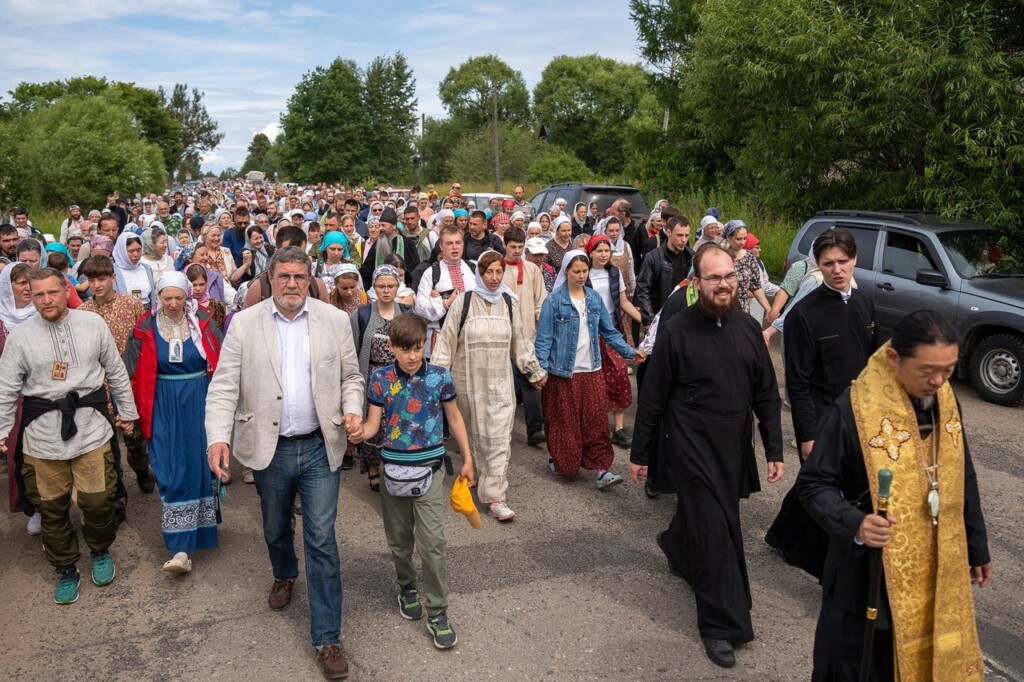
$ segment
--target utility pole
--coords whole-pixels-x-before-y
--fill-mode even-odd
[[[500,167],[500,150],[498,124],[498,114],[497,83],[492,81],[493,118],[493,136],[494,148],[495,170],[495,193],[501,193]]]

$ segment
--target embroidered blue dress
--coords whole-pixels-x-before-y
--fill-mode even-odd
[[[206,372],[207,364],[190,339],[183,341],[183,362],[169,363],[169,343],[154,329],[158,360],[153,411],[152,438],[149,443],[149,456],[163,505],[162,529],[165,543],[170,552],[194,553],[198,549],[218,547],[217,524],[221,521],[219,499],[216,494],[219,483],[211,473],[206,455],[207,441],[204,427],[206,398],[209,381]]]

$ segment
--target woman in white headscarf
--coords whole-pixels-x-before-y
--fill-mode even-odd
[[[155,281],[152,270],[142,262],[143,248],[142,237],[130,232],[123,232],[117,238],[112,255],[115,267],[115,280],[114,289],[120,293],[135,296],[148,308],[154,308],[156,304],[156,292]]]
[[[147,312],[137,323],[123,357],[131,382],[140,417],[139,426],[148,443],[148,454],[163,505],[162,527],[165,544],[172,557],[163,564],[163,571],[178,574],[191,572],[191,556],[196,550],[218,547],[217,525],[220,521],[220,482],[211,473],[206,455],[207,443],[204,428],[206,396],[210,378],[216,369],[222,338],[220,331],[206,310],[198,307],[192,296],[192,285],[183,273],[173,271],[164,274],[156,285],[158,304],[154,313]]]
[[[158,281],[164,273],[174,270],[174,260],[168,253],[168,238],[162,224],[158,221],[154,221],[149,228],[141,236],[143,251],[142,262],[152,270],[154,280]]]
[[[2,356],[6,340],[18,325],[39,313],[32,302],[29,277],[31,265],[20,263],[5,266],[0,273],[0,342],[0,356]],[[11,513],[23,512],[29,517],[28,532],[32,535],[38,535],[41,531],[41,516],[25,498],[23,482],[20,475],[21,467],[20,459],[22,402],[20,395],[16,404],[15,420],[10,433],[6,435],[6,456],[8,476],[9,508]]]
[[[518,298],[503,282],[505,262],[501,254],[489,250],[482,253],[477,262],[475,290],[461,294],[451,304],[444,325],[433,349],[431,362],[450,369],[458,391],[457,401],[466,423],[475,452],[474,461],[477,468],[477,491],[480,501],[488,504],[492,516],[500,521],[511,521],[516,514],[506,503],[507,472],[511,451],[511,434],[515,415],[514,382],[510,356],[522,374],[538,388],[544,385],[547,376],[538,364],[532,344],[524,332]]]

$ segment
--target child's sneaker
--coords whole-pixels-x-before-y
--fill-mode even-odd
[[[596,485],[598,489],[603,489],[622,483],[623,479],[619,476],[609,471],[605,470],[606,471],[599,472],[597,478]]]
[[[54,595],[54,603],[61,605],[67,605],[78,601],[79,593],[80,574],[75,564],[70,566],[57,568],[59,579]]]
[[[440,649],[446,649],[454,647],[457,642],[457,637],[448,620],[446,613],[442,612],[436,615],[428,617],[427,622],[427,627],[432,636],[433,640],[434,646]]]
[[[418,591],[411,585],[402,588],[398,598],[401,616],[408,620],[417,620],[422,618],[423,612],[422,606],[418,598]]]

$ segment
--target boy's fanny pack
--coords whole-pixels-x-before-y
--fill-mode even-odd
[[[434,474],[442,467],[442,460],[437,460],[427,465],[407,465],[392,463],[384,463],[383,467],[384,481],[388,494],[395,497],[421,497],[431,488]]]

